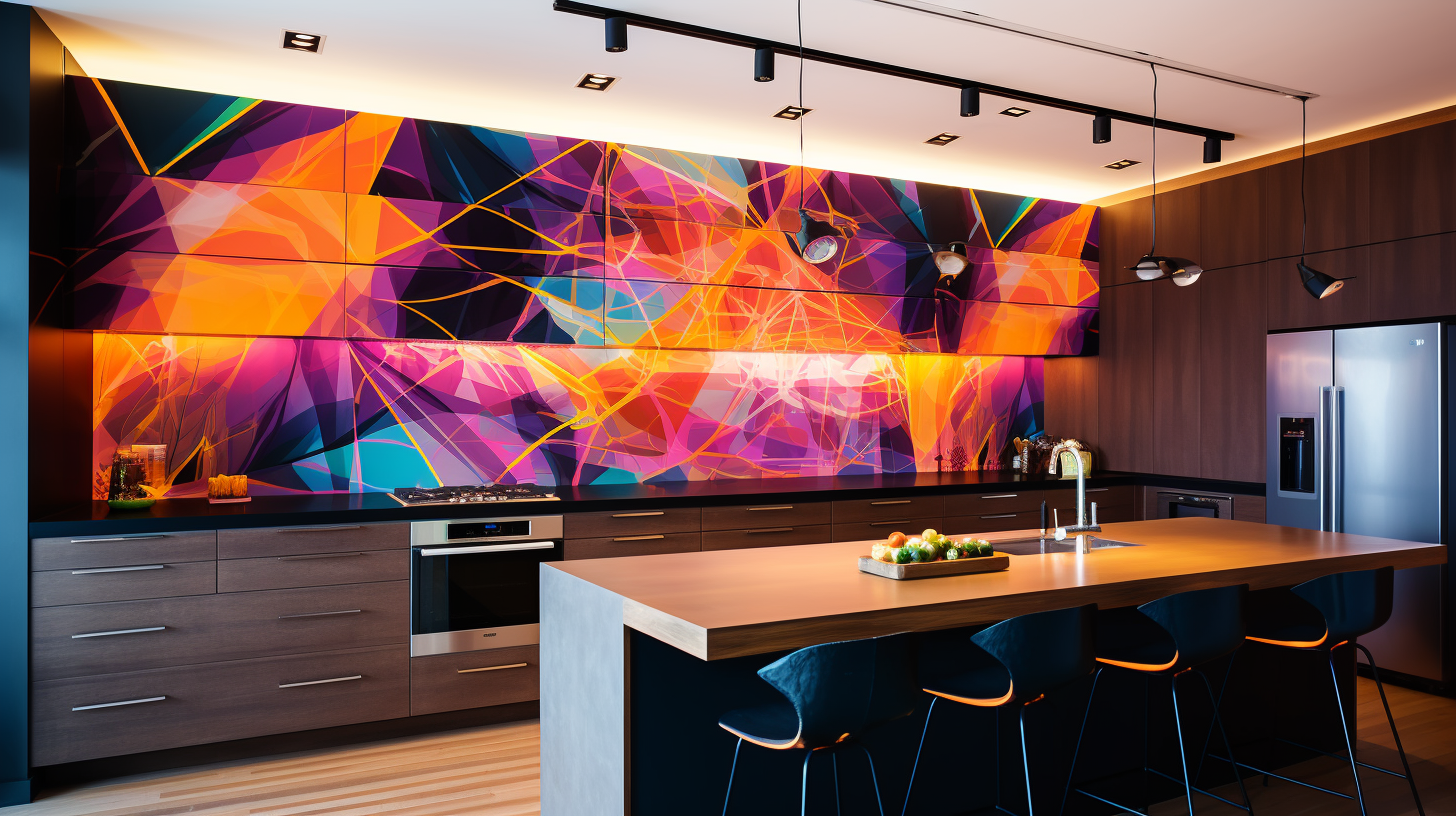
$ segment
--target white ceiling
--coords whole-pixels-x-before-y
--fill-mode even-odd
[[[552,11],[551,0],[66,0],[48,0],[40,12],[93,76],[239,95],[784,162],[799,161],[796,124],[771,118],[771,112],[796,101],[797,60],[779,57],[776,82],[753,83],[751,51],[632,27],[627,53],[605,53],[602,21]],[[1456,103],[1456,3],[1451,0],[1038,0],[935,0],[943,5],[1319,94],[1309,105],[1311,141]],[[1115,122],[1111,144],[1091,145],[1089,117],[1040,107],[1019,120],[994,114],[1011,103],[983,96],[983,116],[961,119],[957,91],[809,62],[804,70],[806,161],[813,166],[1084,202],[1149,182],[1150,129]],[[803,0],[805,46],[1131,111],[1151,112],[1148,66],[862,0]],[[1160,69],[1159,116],[1237,133],[1223,148],[1225,162],[1251,157],[1299,143],[1298,102]],[[786,42],[795,41],[794,0],[595,0],[603,5]],[[1160,132],[1159,176],[1169,178],[1201,170],[1201,138]],[[327,35],[321,55],[279,49],[283,27]],[[587,71],[622,77],[607,94],[579,90],[573,84]],[[944,130],[964,137],[946,148],[921,143]],[[1124,157],[1145,162],[1122,172],[1101,167]]]

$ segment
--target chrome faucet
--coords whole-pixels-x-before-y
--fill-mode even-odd
[[[1092,504],[1092,517],[1089,524],[1087,513],[1085,471],[1080,448],[1068,442],[1061,442],[1052,449],[1048,473],[1052,475],[1057,475],[1061,452],[1071,451],[1076,462],[1077,486],[1076,484],[1077,520],[1075,526],[1057,528],[1057,540],[1064,539],[1067,533],[1100,532],[1101,528],[1096,519],[1096,504]]]

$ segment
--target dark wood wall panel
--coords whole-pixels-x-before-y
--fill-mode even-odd
[[[1197,284],[1202,287],[1201,346],[1198,364],[1200,380],[1200,477],[1262,483],[1265,477],[1264,407],[1265,403],[1265,264],[1254,264],[1206,273]]]
[[[1369,248],[1368,282],[1365,288],[1369,301],[1369,312],[1381,319],[1410,319],[1456,315],[1456,231],[1442,234],[1378,244]]]
[[[1350,278],[1341,291],[1324,299],[1315,299],[1303,288],[1295,259],[1271,260],[1266,267],[1268,299],[1267,312],[1269,330],[1323,327],[1369,321],[1369,248],[1357,248],[1309,254],[1306,261],[1309,266],[1337,278]]]
[[[1263,235],[1263,176],[1258,173],[1243,173],[1203,184],[1202,221],[1202,256],[1199,260],[1206,269],[1217,269],[1258,262],[1264,258]]]
[[[1370,143],[1370,241],[1385,241],[1456,230],[1456,120],[1387,137]]]
[[[1088,444],[1094,451],[1098,451],[1098,357],[1057,357],[1046,359],[1044,369],[1044,389],[1045,423],[1047,432],[1053,436],[1079,439]]]
[[[1308,157],[1307,184],[1306,190],[1309,218],[1308,251],[1312,252],[1353,246],[1369,241],[1369,194],[1370,186],[1369,143],[1362,143]],[[1262,174],[1265,259],[1297,256],[1300,251],[1301,204],[1300,199],[1300,163],[1294,160],[1254,172]]]
[[[1158,281],[1145,288],[1152,290],[1153,310],[1153,430],[1151,444],[1152,472],[1185,476],[1199,476],[1200,447],[1197,429],[1200,424],[1200,390],[1199,367],[1201,340],[1201,303],[1203,287],[1201,280],[1183,288],[1170,281]]]
[[[1145,284],[1103,290],[1100,322],[1102,337],[1100,352],[1097,419],[1098,425],[1098,444],[1103,454],[1103,468],[1152,473],[1151,441],[1153,422],[1152,288]]]
[[[1157,223],[1156,254],[1201,260],[1202,252],[1202,185],[1157,195]]]
[[[1152,237],[1152,218],[1149,203],[1144,199],[1102,209],[1099,227],[1099,234],[1101,243],[1100,260],[1101,282],[1105,285],[1125,283],[1137,280],[1136,275],[1129,268],[1149,249]]]

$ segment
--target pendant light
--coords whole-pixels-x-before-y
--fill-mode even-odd
[[[942,277],[953,277],[959,274],[969,266],[969,260],[965,243],[957,241],[950,243],[948,250],[937,251],[932,256],[932,260]]]
[[[1305,263],[1305,256],[1307,233],[1307,206],[1305,193],[1307,125],[1307,105],[1308,97],[1300,97],[1301,107],[1301,210],[1302,213],[1300,261],[1296,264],[1304,289],[1315,299],[1324,299],[1343,288],[1344,282],[1310,267]]]
[[[795,250],[805,261],[814,265],[832,259],[839,249],[843,236],[839,230],[829,223],[813,218],[804,207],[805,167],[803,115],[798,117],[799,132],[800,164],[799,206],[800,230],[790,238]],[[802,29],[802,0],[797,1],[798,44],[800,55],[798,85],[798,107],[803,111],[803,79],[804,51]]]
[[[1147,281],[1169,276],[1178,286],[1187,286],[1197,281],[1204,269],[1193,260],[1171,256],[1156,255],[1157,220],[1156,197],[1156,149],[1157,127],[1157,81],[1156,64],[1149,63],[1153,77],[1152,173],[1152,194],[1151,198],[1153,235],[1149,253],[1144,256],[1130,269],[1136,272],[1139,279]]]

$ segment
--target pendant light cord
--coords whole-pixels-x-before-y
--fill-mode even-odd
[[[1156,192],[1157,177],[1156,172],[1157,110],[1157,90],[1158,80],[1155,63],[1149,63],[1152,73],[1153,80],[1152,143],[1152,160],[1151,164],[1152,180],[1152,194],[1150,199],[1152,210],[1152,245],[1148,254],[1156,255],[1157,221]]]
[[[1305,260],[1307,233],[1307,209],[1305,185],[1306,181],[1307,112],[1307,97],[1300,97],[1301,105],[1301,210],[1302,214],[1300,263],[1304,264]]]
[[[800,169],[799,209],[803,210],[804,206],[805,172],[804,125],[804,96],[803,92],[804,72],[804,50],[802,24],[802,0],[797,0],[796,8],[797,28],[797,37],[799,49],[798,84],[798,106],[801,112],[798,119],[799,131]]]

